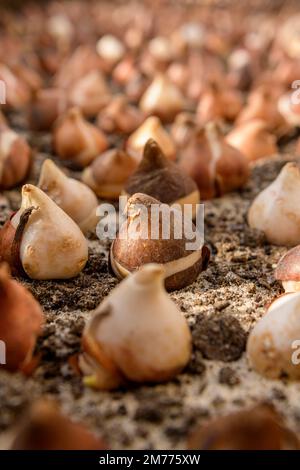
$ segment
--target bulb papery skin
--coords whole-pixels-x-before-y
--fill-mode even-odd
[[[31,164],[31,150],[25,139],[9,128],[7,129],[0,130],[0,188],[7,189],[13,188],[23,181],[29,172]]]
[[[145,120],[143,124],[130,136],[127,142],[127,148],[129,152],[137,157],[138,162],[140,162],[142,158],[145,144],[151,138],[156,141],[162,150],[166,157],[172,160],[176,160],[176,150],[175,145],[171,137],[163,127],[159,118],[155,116],[151,116]]]
[[[280,259],[274,273],[276,280],[281,281],[284,289],[286,293],[296,292],[300,291],[300,245],[299,245],[289,250],[285,255],[283,255]]]
[[[53,134],[53,145],[57,154],[61,159],[71,161],[76,167],[83,168],[92,162],[91,161],[108,148],[108,142],[105,135],[101,131],[84,119],[79,109],[80,108],[72,108],[57,122]]]
[[[249,176],[249,165],[245,156],[238,150],[227,144],[218,126],[215,122],[210,122],[203,128],[194,133],[192,137],[185,147],[181,150],[179,162],[180,167],[196,182],[201,195],[201,199],[209,199],[220,196],[226,193],[242,187],[246,182]]]
[[[30,374],[38,363],[38,359],[33,355],[36,344],[37,337],[42,333],[42,327],[44,323],[44,314],[39,304],[29,292],[26,288],[10,277],[9,269],[7,264],[1,262],[0,267],[0,328],[1,340],[6,344],[6,364],[0,366],[12,372],[20,371],[26,374]]]
[[[300,243],[300,227],[299,223],[300,217],[299,201],[300,195],[300,172],[298,166],[294,163],[287,163],[273,183],[260,193],[254,200],[248,212],[248,222],[251,228],[262,231],[269,243],[276,245],[295,246]]]
[[[195,246],[188,250],[185,234],[185,222],[180,210],[174,209],[145,194],[137,193],[128,199],[125,211],[126,219],[121,226],[118,235],[111,245],[110,258],[111,267],[119,279],[123,278],[147,264],[155,262],[164,265],[166,278],[165,283],[167,290],[173,290],[185,287],[196,280],[200,272],[206,269],[210,255],[210,251],[196,236],[196,231],[194,239]],[[138,231],[136,224],[141,213],[141,207],[143,207],[143,214],[145,218],[139,221],[140,228]],[[163,227],[168,222],[168,237],[162,237]],[[155,208],[161,210],[157,217],[152,217],[152,212]],[[156,236],[151,235],[156,228],[160,229]],[[174,236],[180,232],[182,236]]]
[[[16,435],[12,444],[11,450],[40,451],[51,451],[56,450],[60,451],[81,450],[102,450],[106,448],[106,445],[102,439],[92,434],[83,424],[73,421],[61,412],[57,403],[49,399],[44,398],[35,401],[30,407],[17,429]]]
[[[167,159],[157,144],[153,139],[149,139],[145,146],[143,159],[134,173],[129,179],[125,187],[125,194],[131,196],[136,193],[142,192],[162,202],[170,205],[175,204],[179,204],[184,208],[185,204],[193,204],[193,217],[196,215],[197,205],[200,201],[200,195],[196,183],[186,174],[182,170],[179,166]]]
[[[260,319],[251,332],[247,344],[247,354],[250,365],[256,371],[262,375],[272,379],[284,377],[300,380],[300,370],[299,366],[293,359],[293,353],[295,350],[294,342],[300,339],[300,292],[294,293],[285,294],[273,301],[264,316]]]
[[[263,121],[259,119],[254,119],[239,125],[230,132],[226,137],[226,141],[235,148],[242,152],[247,157],[250,162],[269,156],[273,155],[278,153],[278,148],[276,144],[276,136],[269,132],[267,124]]]
[[[110,133],[119,133],[129,134],[135,131],[142,123],[144,119],[143,113],[137,108],[129,104],[127,98],[123,95],[116,95],[110,102],[99,114],[97,118],[97,123],[99,128],[105,132]]]
[[[48,159],[43,163],[41,171],[38,187],[46,194],[67,214],[74,220],[84,233],[86,233],[95,229],[98,219],[96,212],[98,205],[98,200],[94,193],[88,186],[81,182],[72,178],[68,178],[55,164],[52,160]]]
[[[91,72],[75,82],[70,91],[69,98],[72,105],[80,108],[85,117],[93,117],[110,101],[110,93],[102,74],[98,71],[91,71]]]
[[[83,270],[88,258],[88,249],[87,242],[82,232],[76,223],[61,209],[41,190],[33,185],[27,184],[22,188],[22,202],[21,207],[11,220],[11,225],[17,230],[22,216],[27,210],[32,209],[23,231],[19,249],[19,256],[22,267],[24,271],[30,278],[39,280],[62,279],[68,279],[76,276]]]
[[[161,382],[169,380],[177,375],[186,365],[190,359],[191,349],[191,335],[186,320],[176,305],[167,294],[163,286],[164,276],[163,267],[155,264],[148,264],[127,278],[102,302],[86,325],[83,335],[83,354],[80,362],[83,366],[86,383],[100,389],[115,388],[128,381],[141,383],[146,382]]]
[[[173,121],[174,117],[185,108],[185,101],[183,96],[177,86],[170,81],[167,77],[161,74],[156,77],[143,95],[140,101],[140,107],[143,112],[148,115],[156,115],[164,122],[169,122]]]
[[[133,173],[137,166],[136,158],[127,153],[122,150],[115,149],[111,149],[98,156],[92,163],[92,164],[83,171],[82,180],[88,186],[101,198],[106,199],[117,199],[121,194],[128,179]]]

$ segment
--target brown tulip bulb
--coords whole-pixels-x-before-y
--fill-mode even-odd
[[[63,160],[67,160],[71,162],[77,167],[82,168],[88,165],[101,153],[108,148],[108,142],[106,136],[96,127],[87,121],[84,118],[79,108],[71,108],[56,124],[53,133],[53,144],[56,154]]]
[[[184,222],[181,211],[172,208],[149,196],[137,192],[128,200],[126,208],[126,219],[121,226],[118,234],[111,247],[110,260],[113,270],[120,280],[147,263],[157,263],[163,265],[165,269],[165,283],[167,290],[179,289],[191,284],[196,280],[200,272],[206,269],[210,254],[207,247],[196,241],[198,248],[187,249],[187,241],[183,230]],[[162,224],[167,222],[166,218],[169,219],[169,237],[163,237]],[[151,216],[153,209],[162,209],[157,220]],[[157,238],[151,235],[156,228],[158,223],[158,229]],[[145,216],[140,222],[141,207]],[[181,230],[182,237],[174,236]]]
[[[130,136],[127,142],[126,146],[129,152],[137,158],[137,161],[141,161],[143,154],[144,147],[147,141],[151,138],[156,141],[167,158],[171,160],[176,160],[176,150],[175,145],[172,138],[168,133],[163,127],[160,120],[156,116],[151,116],[145,120],[141,126],[132,134]]]
[[[238,150],[226,143],[224,138],[216,124],[212,122],[197,132],[181,153],[179,164],[187,173],[197,183],[202,199],[208,199],[213,198],[242,187],[247,181],[249,174],[249,165],[245,156]]]
[[[284,119],[280,113],[277,108],[277,91],[272,92],[263,86],[252,92],[249,96],[248,100],[248,104],[243,109],[239,115],[237,119],[237,124],[245,123],[254,119],[264,120],[270,130],[279,130],[284,124]]]
[[[121,133],[128,134],[134,132],[142,123],[144,119],[143,113],[137,108],[129,104],[127,98],[123,95],[118,95],[112,99],[110,103],[98,114],[97,123],[100,128],[105,132],[110,133]]]
[[[188,449],[209,450],[276,450],[299,449],[299,441],[296,435],[284,426],[281,418],[271,406],[266,404],[262,404],[254,407],[254,408],[233,413],[226,416],[214,418],[194,431],[189,438]]]
[[[135,158],[125,151],[117,149],[112,149],[100,155],[93,161],[91,165],[84,170],[82,178],[83,182],[91,188],[100,198],[109,199],[116,199],[120,196],[129,177],[133,173],[137,166],[137,162]]]
[[[50,400],[42,399],[32,405],[25,416],[19,427],[11,448],[13,450],[42,451],[57,450],[102,450],[106,448],[104,441],[89,431],[83,424],[71,421],[71,419],[63,414],[56,403]]]
[[[26,140],[8,127],[7,129],[0,130],[0,188],[7,189],[13,188],[22,182],[28,174],[31,163],[31,150]]]
[[[276,144],[276,138],[268,129],[266,122],[259,119],[254,119],[239,125],[232,130],[226,137],[226,141],[235,148],[242,152],[248,159],[251,162],[267,156],[273,155],[278,153],[278,148]]]
[[[204,125],[213,120],[221,119],[230,120],[230,121],[234,120],[241,110],[243,101],[240,93],[236,90],[219,87],[217,84],[210,84],[202,94],[197,109],[197,121],[199,125]]]
[[[13,72],[19,79],[23,81],[24,84],[28,86],[31,91],[36,91],[42,88],[43,84],[43,81],[41,77],[38,72],[28,66],[25,65],[18,62],[13,64],[11,68]]]
[[[157,144],[153,139],[149,139],[145,146],[143,158],[138,168],[129,179],[125,187],[125,193],[130,196],[136,193],[143,193],[169,205],[178,204],[183,207],[186,204],[193,204],[193,216],[196,216],[197,205],[200,201],[200,195],[196,183],[186,174],[182,170],[179,166],[167,159]]]
[[[148,115],[156,115],[164,122],[171,122],[177,114],[185,108],[185,100],[179,89],[165,75],[161,74],[156,77],[143,95],[140,101],[140,107],[143,112]]]
[[[171,135],[173,138],[175,143],[178,147],[183,148],[188,144],[194,133],[196,128],[195,116],[191,113],[184,112],[177,115],[171,128]]]
[[[4,64],[0,63],[0,78],[5,84],[5,95],[6,104],[10,107],[16,109],[22,108],[29,103],[31,95],[31,91],[29,86],[15,74],[9,67]]]
[[[11,278],[8,265],[2,262],[0,265],[0,338],[4,343],[6,347],[6,363],[3,367],[12,372],[20,371],[26,374],[31,372],[38,363],[38,358],[33,356],[38,336],[42,333],[42,328],[44,321],[44,315],[39,304],[24,286]]]
[[[129,57],[125,57],[122,61],[117,64],[112,73],[113,80],[121,86],[124,86],[137,77],[139,73],[135,63],[135,58],[132,56],[127,56]]]
[[[75,82],[70,91],[69,98],[72,105],[80,108],[85,117],[93,117],[110,101],[110,93],[103,76],[99,71],[92,71]]]
[[[64,90],[56,88],[51,88],[47,89],[42,89],[38,90],[34,93],[32,101],[28,111],[28,119],[30,128],[37,131],[46,131],[50,130],[54,123],[60,115],[64,114],[68,107],[68,101]]]
[[[58,73],[55,78],[54,83],[55,86],[60,88],[69,89],[71,85],[80,79],[88,74],[92,71],[98,70],[102,70],[102,64],[101,60],[95,51],[91,47],[84,45],[80,45],[74,52],[71,57],[67,58],[60,68]]]
[[[275,271],[275,278],[279,281],[281,281],[285,292],[295,292],[300,291],[300,244],[287,252],[279,261]]]

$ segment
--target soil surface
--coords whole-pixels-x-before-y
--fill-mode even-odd
[[[0,371],[0,432],[0,447],[7,447],[20,416],[31,401],[41,396],[49,396],[59,401],[64,411],[74,419],[83,420],[96,432],[105,436],[113,449],[147,449],[184,448],[187,435],[195,424],[212,416],[229,412],[266,400],[272,402],[296,431],[300,432],[300,407],[299,400],[300,384],[288,382],[266,380],[249,369],[244,351],[248,333],[264,312],[267,304],[283,290],[273,277],[275,265],[287,248],[270,246],[261,234],[249,229],[246,219],[247,210],[255,195],[274,179],[286,161],[293,160],[293,142],[281,150],[282,154],[261,161],[254,167],[248,185],[242,190],[205,203],[205,239],[212,252],[212,258],[208,268],[192,286],[170,294],[185,315],[192,329],[194,352],[188,368],[172,382],[151,386],[133,386],[129,389],[110,392],[97,392],[84,387],[81,381],[68,364],[68,358],[79,351],[81,332],[92,311],[117,283],[108,268],[108,248],[96,239],[89,240],[90,252],[89,262],[81,275],[69,281],[50,282],[19,279],[43,306],[47,321],[37,349],[43,354],[41,364],[31,378],[26,379],[20,375]],[[0,223],[4,223],[10,212],[19,206],[20,190],[6,191],[0,201],[1,208]],[[37,152],[31,179],[35,183],[40,165],[47,153]],[[31,143],[47,148],[45,137],[31,136]]]

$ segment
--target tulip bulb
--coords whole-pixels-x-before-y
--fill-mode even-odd
[[[125,96],[121,95],[117,95],[98,115],[97,122],[99,128],[108,133],[122,133],[129,134],[137,129],[142,123],[144,118],[142,112],[137,108],[129,104]]]
[[[262,375],[272,379],[287,377],[294,379],[300,379],[300,369],[298,364],[293,361],[294,342],[299,340],[300,336],[300,292],[286,294],[273,301],[264,316],[260,319],[251,332],[247,344],[247,353],[250,365],[255,370]]]
[[[267,404],[260,404],[253,408],[232,413],[228,415],[215,418],[203,424],[191,434],[188,445],[188,449],[209,450],[278,450],[299,449],[299,441],[296,435],[287,428],[284,427],[282,420],[273,407]]]
[[[275,278],[279,281],[281,281],[284,289],[286,293],[300,291],[300,244],[287,252],[279,261],[275,271]]]
[[[156,141],[159,146],[167,158],[171,160],[176,160],[176,152],[175,145],[171,137],[163,127],[160,120],[156,116],[152,116],[147,118],[143,124],[130,136],[127,142],[127,149],[131,154],[136,156],[139,161],[142,159],[144,147],[147,141],[151,138]]]
[[[80,108],[85,117],[93,117],[110,101],[110,93],[102,74],[98,71],[92,71],[75,82],[70,91],[69,96],[70,102],[75,106]]]
[[[12,445],[12,450],[42,451],[57,450],[91,450],[98,451],[106,448],[105,444],[103,440],[93,435],[83,424],[71,421],[67,416],[63,415],[56,403],[50,400],[44,399],[40,399],[31,406],[20,425]]]
[[[53,132],[53,145],[57,154],[61,159],[70,161],[77,167],[82,168],[88,165],[101,153],[108,148],[108,142],[105,135],[101,131],[84,119],[84,118],[79,108],[71,108],[57,123]]]
[[[285,21],[279,33],[279,39],[282,47],[288,56],[292,58],[297,60],[299,58],[300,48],[299,26],[300,16],[299,14],[294,14],[290,16]]]
[[[191,335],[186,320],[176,305],[167,294],[163,286],[164,276],[164,267],[154,264],[148,264],[122,282],[112,292],[100,305],[95,311],[85,328],[82,341],[83,353],[79,360],[80,367],[85,377],[85,384],[101,389],[107,389],[116,388],[124,382],[129,381],[142,383],[147,382],[160,382],[170,380],[184,368],[190,359],[191,349]]]
[[[254,200],[248,212],[248,220],[250,227],[262,231],[269,243],[276,245],[294,246],[300,243],[300,227],[299,223],[300,213],[299,203],[300,193],[300,170],[296,163],[287,163],[273,183],[260,193]]]
[[[130,154],[118,149],[112,149],[98,156],[89,167],[84,170],[82,178],[83,182],[91,188],[100,198],[107,199],[116,199],[120,196],[129,177],[133,173],[137,166],[136,158],[132,157]]]
[[[0,129],[0,188],[7,189],[13,188],[22,182],[28,174],[31,163],[31,150],[25,139],[9,128]]]
[[[29,103],[31,95],[31,91],[29,86],[20,79],[18,77],[9,67],[4,64],[0,63],[0,79],[5,83],[6,87],[6,102],[11,108],[18,109],[22,108]]]
[[[140,101],[140,107],[143,112],[148,115],[155,115],[165,122],[171,122],[177,114],[185,108],[185,100],[181,92],[165,75],[161,74],[156,77],[148,88],[147,88]]]
[[[28,111],[28,117],[30,128],[39,131],[46,131],[50,130],[54,123],[60,115],[65,113],[68,106],[68,102],[65,91],[57,88],[51,88],[47,89],[43,89],[37,90],[33,96],[33,100]]]
[[[124,86],[130,82],[130,81],[135,79],[139,74],[138,68],[136,66],[134,57],[130,55],[130,56],[125,57],[122,61],[117,64],[112,73],[112,77],[115,82],[120,86]]]
[[[28,184],[23,186],[21,208],[4,226],[0,233],[0,260],[7,261],[15,272],[26,274],[31,278],[39,280],[60,279],[68,279],[76,276],[83,270],[88,258],[88,250],[87,241],[76,223],[41,190],[33,185]]]
[[[128,200],[125,212],[126,218],[120,228],[118,235],[111,245],[110,257],[111,267],[120,280],[147,263],[161,263],[165,268],[166,279],[165,283],[168,290],[180,289],[194,282],[197,278],[200,272],[206,269],[210,253],[207,247],[202,245],[199,240],[198,247],[189,250],[187,246],[188,241],[185,235],[185,222],[180,211],[160,202],[152,197],[137,192]],[[169,225],[169,237],[163,237],[163,223]],[[157,218],[152,217],[152,209],[154,205],[161,210]],[[156,237],[151,238],[153,232],[158,228]],[[141,211],[141,206],[145,210],[140,219]],[[192,225],[194,232],[196,232],[196,228]],[[176,236],[180,232],[182,237]],[[142,218],[147,215],[146,220]],[[195,236],[193,242],[197,241]]]
[[[150,138],[145,146],[143,158],[139,166],[129,179],[125,187],[125,193],[130,196],[141,192],[169,205],[178,204],[184,208],[185,204],[192,204],[193,208],[193,216],[196,216],[197,205],[200,201],[200,195],[196,183],[175,164],[167,159],[155,141]]]
[[[247,180],[249,175],[249,166],[246,157],[238,150],[227,144],[217,125],[212,122],[196,133],[187,145],[182,151],[179,164],[188,175],[194,179],[197,184],[201,194],[201,198],[208,199],[219,196],[225,193],[239,188],[243,186]]]
[[[173,59],[174,55],[174,50],[171,42],[168,38],[160,36],[157,36],[149,41],[148,47],[151,55],[157,62],[162,62],[162,63],[166,62],[166,63],[171,61]]]
[[[8,265],[2,262],[0,265],[0,339],[6,344],[6,363],[3,367],[12,372],[20,371],[26,374],[30,374],[38,362],[38,358],[33,356],[37,338],[41,334],[44,321],[44,315],[39,304],[24,286],[11,278]]]
[[[88,74],[92,71],[97,70],[101,70],[102,65],[101,60],[98,55],[93,49],[88,46],[79,46],[74,52],[71,57],[66,60],[60,68],[58,73],[55,78],[54,82],[54,86],[59,88],[68,89],[77,81]]]
[[[237,124],[248,122],[254,119],[259,119],[264,121],[267,125],[269,129],[273,130],[277,130],[281,128],[284,124],[284,120],[277,108],[277,99],[276,95],[277,91],[272,93],[267,89],[261,87],[254,91],[249,95],[248,102],[247,106],[245,106],[239,115],[237,120]]]
[[[119,39],[112,35],[104,35],[97,43],[97,52],[99,55],[108,65],[113,66],[123,58],[125,54],[125,48]]]
[[[171,129],[171,135],[173,138],[175,143],[178,147],[183,148],[188,144],[193,135],[195,131],[196,125],[194,117],[192,113],[183,112],[178,114],[175,119]]]
[[[236,90],[224,88],[221,88],[215,84],[212,84],[203,91],[197,109],[197,121],[199,125],[204,125],[213,120],[225,119],[233,121],[239,113],[242,107],[243,101],[240,92]]]
[[[74,220],[84,233],[94,230],[98,220],[96,213],[96,210],[98,206],[98,201],[93,191],[85,184],[72,178],[68,178],[55,164],[52,160],[48,159],[44,161],[41,171],[38,187],[45,193],[67,214]]]
[[[268,129],[266,122],[259,119],[252,119],[254,120],[240,124],[229,133],[226,138],[226,141],[235,148],[244,153],[250,162],[278,153],[278,148],[276,142],[276,138]]]

